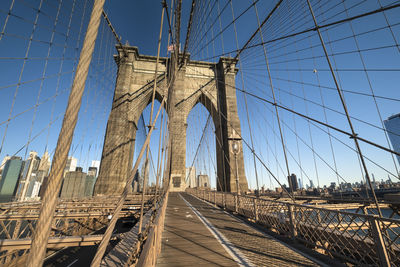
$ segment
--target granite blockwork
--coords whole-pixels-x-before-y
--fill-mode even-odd
[[[169,178],[171,191],[184,191],[186,187],[185,181],[186,137],[187,117],[192,108],[199,102],[203,104],[211,114],[216,130],[217,188],[219,191],[237,192],[236,174],[238,178],[240,191],[246,191],[248,187],[244,169],[243,153],[239,119],[238,115],[235,84],[235,77],[237,70],[235,66],[237,60],[230,58],[220,58],[218,63],[191,61],[188,54],[184,56],[180,54],[180,60],[185,62],[179,69],[172,87],[167,88],[167,80],[170,79],[168,67],[170,58],[159,58],[156,98],[160,102],[164,96],[166,100],[169,120],[169,154],[166,173]],[[108,120],[99,174],[94,191],[94,195],[117,195],[122,192],[133,164],[133,156],[135,144],[135,138],[138,120],[144,109],[151,101],[156,61],[156,57],[152,56],[140,55],[136,47],[124,46],[129,56],[124,57],[120,48],[120,55],[114,57],[119,66],[111,113]],[[237,154],[233,154],[233,142],[239,147]]]

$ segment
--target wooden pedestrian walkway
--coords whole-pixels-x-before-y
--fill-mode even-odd
[[[164,232],[162,238],[162,249],[157,261],[157,266],[190,266],[194,264],[202,264],[209,266],[321,266],[314,261],[273,238],[251,227],[240,220],[186,193],[170,193],[167,207]]]

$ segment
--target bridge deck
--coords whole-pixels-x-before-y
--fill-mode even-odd
[[[262,233],[224,212],[192,196],[185,193],[171,193],[169,198],[162,241],[162,250],[157,262],[157,266],[189,266],[192,264],[206,264],[206,266],[236,266],[240,263],[245,266],[319,266],[316,263],[278,241]]]

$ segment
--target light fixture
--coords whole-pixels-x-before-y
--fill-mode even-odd
[[[234,141],[232,145],[232,149],[234,154],[237,154],[239,151],[239,146],[237,142],[238,141]]]

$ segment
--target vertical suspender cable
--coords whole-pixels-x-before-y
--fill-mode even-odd
[[[152,120],[154,108],[155,93],[156,93],[158,69],[159,60],[161,44],[162,34],[164,15],[164,8],[162,8],[161,20],[160,27],[158,42],[158,47],[156,63],[154,77],[154,84],[152,93],[151,106],[149,125],[150,128],[154,128],[154,124],[152,124]],[[139,234],[141,233],[143,218],[144,200],[145,190],[146,192],[147,176],[149,175],[145,175],[144,178],[143,182],[143,186],[141,202],[140,216],[139,223]],[[147,149],[146,154],[145,167],[145,171],[146,173],[147,168],[150,146],[148,146]]]
[[[248,122],[250,139],[251,149],[254,152],[254,144],[252,130],[251,125],[248,108],[247,98],[246,94],[243,94],[244,98],[245,106],[246,110],[246,114]],[[232,16],[234,23],[233,22],[235,36],[236,42],[236,47],[239,51],[239,46],[238,41],[236,25],[232,1],[230,0],[230,4],[231,8]],[[256,197],[260,196],[259,195],[259,184],[257,170],[256,159],[254,153],[251,153],[253,154],[253,159],[254,169],[256,181],[257,192]],[[242,62],[240,61],[240,57],[238,57],[240,69],[242,85],[244,91],[245,89],[243,73]],[[253,1],[254,6],[256,5],[255,4],[254,0]]]
[[[161,114],[160,132],[159,139],[158,157],[157,160],[157,167],[156,165],[157,170],[155,176],[156,174],[156,181],[155,194],[153,204],[155,206],[157,199],[158,190],[159,184],[159,179],[161,168],[162,161],[161,159],[162,155],[161,151],[162,147],[162,137],[163,133],[164,117],[164,109]]]
[[[266,23],[273,13],[279,6],[282,1],[280,1],[271,12],[264,21],[260,24],[260,22],[258,18],[258,13],[256,13],[257,15],[258,28],[256,32],[253,34],[253,38],[258,31],[259,33],[261,38],[264,56],[265,61],[267,69],[267,72],[268,76],[274,103],[276,117],[278,125],[281,141],[285,162],[287,172],[287,176],[289,180],[290,181],[290,173],[286,150],[285,143],[282,131],[279,114],[275,94],[275,92],[272,80],[266,48],[264,44],[263,35],[262,31],[261,30],[262,26]],[[243,50],[249,43],[252,38],[250,38],[248,42],[246,44],[238,53],[236,57],[239,57],[240,54]],[[289,186],[292,187],[290,184],[291,184],[289,181]]]

